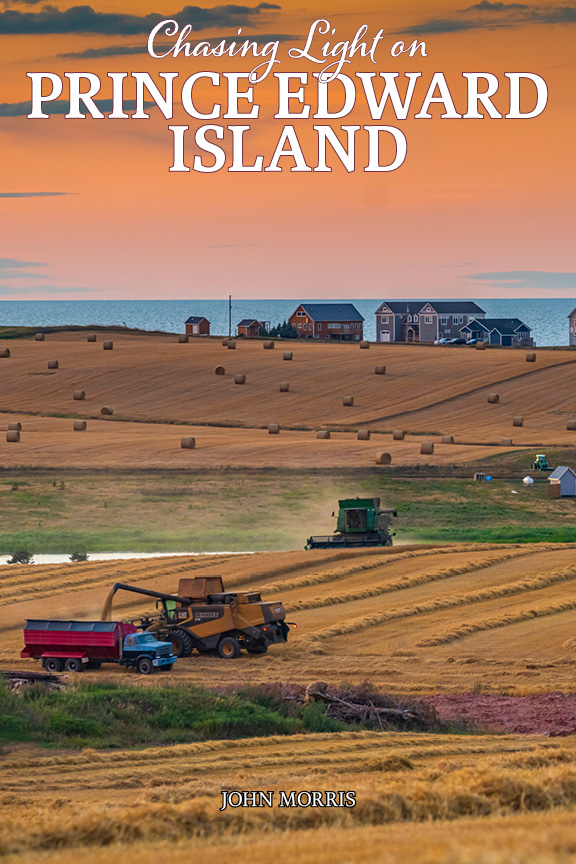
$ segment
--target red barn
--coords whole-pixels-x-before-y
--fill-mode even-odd
[[[210,322],[205,317],[191,316],[185,323],[185,331],[187,335],[203,335],[210,336]]]
[[[242,319],[237,326],[237,333],[238,337],[251,338],[256,338],[260,336],[262,331],[265,329],[265,324],[255,319]]]
[[[316,304],[304,303],[297,308],[290,318],[290,323],[296,331],[299,338],[329,339],[339,341],[358,341],[363,339],[363,326],[364,318],[351,303],[334,303]]]

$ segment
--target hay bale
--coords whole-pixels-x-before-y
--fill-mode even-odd
[[[109,407],[105,406],[101,408],[101,415],[105,416],[109,416],[113,415],[114,411],[111,407]]]
[[[270,423],[268,427],[268,433],[271,434],[276,434],[276,435],[280,433],[280,425],[277,423]]]
[[[226,346],[228,350],[235,350],[236,348],[236,342],[232,340],[228,340]]]
[[[289,382],[281,382],[279,387],[279,391],[282,392],[289,392],[290,388]]]
[[[10,443],[16,443],[20,442],[20,430],[8,430],[6,434],[6,441]]]
[[[195,449],[196,444],[195,438],[190,436],[185,436],[181,438],[181,449]]]
[[[20,421],[16,421],[18,422],[13,422],[8,424],[8,430],[22,431],[22,425]]]
[[[47,368],[50,369],[58,369],[59,367],[59,361],[57,360],[50,360],[52,361],[48,361]]]
[[[12,355],[10,353],[10,349],[4,348],[0,350],[0,357],[4,358],[8,358]]]
[[[73,430],[76,431],[86,431],[87,427],[87,422],[84,420],[75,420],[73,426]]]
[[[359,429],[357,435],[357,440],[370,440],[371,434],[370,430],[364,429]]]
[[[91,343],[95,343],[97,341],[97,337],[96,334],[91,334],[87,336],[87,342]]]
[[[393,430],[393,440],[397,440],[401,441],[404,440],[406,432],[402,430]]]
[[[343,406],[349,407],[354,406],[354,397],[352,396],[346,396],[344,397],[343,398]]]
[[[454,436],[450,435],[443,435],[441,440],[443,445],[444,444],[454,444]]]
[[[489,393],[487,399],[488,403],[493,404],[497,404],[499,401],[499,394],[497,393],[491,392],[493,393]]]
[[[266,350],[273,350],[275,347],[275,343],[272,341],[267,340],[263,344],[263,348]]]
[[[566,425],[566,429],[569,431],[576,431],[576,420],[569,420]]]
[[[225,367],[224,367],[220,365],[215,368],[215,374],[218,376],[224,376],[225,374]]]
[[[361,340],[363,341],[360,341],[360,348],[363,349],[368,349],[370,348],[370,344],[369,341],[365,340]]]
[[[227,338],[223,338],[221,343],[223,347],[227,347],[228,345],[229,339]]]
[[[513,442],[511,438],[505,437],[504,436],[501,440],[501,446],[513,446]]]
[[[103,350],[113,350],[113,341],[108,340],[103,342]]]
[[[526,355],[526,362],[536,362],[536,354],[533,352],[528,352]]]
[[[189,342],[189,338],[187,334],[180,334],[178,337],[178,343],[181,344],[186,344]]]
[[[319,430],[316,435],[316,438],[319,439],[326,440],[331,438],[331,434],[330,431],[326,430]]]
[[[477,342],[475,347],[477,351],[478,350],[486,350],[486,343],[483,341],[479,341],[481,342]]]
[[[45,341],[45,334],[43,333],[36,333],[34,338],[36,342],[37,341]]]
[[[85,398],[85,391],[83,390],[74,390],[73,393],[73,397],[74,401],[83,401]]]
[[[434,452],[434,442],[423,442],[420,449],[420,453],[424,455],[432,455]]]
[[[283,354],[283,360],[286,361],[292,361],[293,359],[293,352],[291,351],[285,351]]]
[[[555,483],[550,482],[548,486],[548,498],[553,499],[561,499],[561,485],[559,482]]]
[[[513,426],[516,427],[522,427],[524,422],[523,417],[521,416],[515,416],[513,419]]]
[[[244,385],[246,382],[246,378],[245,374],[236,374],[234,378],[234,383],[240,385]]]
[[[392,458],[390,454],[386,452],[377,452],[375,459],[377,465],[391,465]]]
[[[382,365],[379,365],[375,367],[375,374],[378,375],[385,375],[386,373],[386,366]]]

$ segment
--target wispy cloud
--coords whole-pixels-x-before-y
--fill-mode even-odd
[[[148,54],[147,44],[130,45],[116,45],[97,48],[91,48],[78,52],[62,53],[56,56],[65,59],[94,59],[108,57]],[[301,37],[289,34],[257,34],[259,35],[246,37],[260,46],[270,42],[297,42]],[[163,45],[156,43],[155,49],[158,54],[169,51],[174,45],[170,44]],[[202,42],[218,39],[218,42],[224,38],[239,40],[236,34],[232,37],[221,36],[217,37],[205,37]],[[191,46],[198,45],[198,41],[190,41]]]
[[[37,198],[52,197],[65,196],[73,193],[66,192],[50,192],[38,191],[36,192],[0,192],[0,199]]]
[[[0,273],[6,270],[21,269],[30,267],[35,268],[44,266],[43,263],[11,258],[0,258]]]
[[[181,11],[171,15],[163,15],[156,13],[142,15],[102,12],[97,12],[90,5],[77,6],[61,11],[52,5],[46,5],[38,12],[33,12],[8,9],[0,13],[0,35],[89,33],[123,35],[134,35],[147,32],[163,20],[174,17],[181,26],[189,24],[199,31],[214,27],[226,27],[255,26],[263,13],[280,10],[280,6],[266,2],[262,2],[255,6],[237,5],[230,4],[204,8],[197,6],[185,6]]]
[[[491,2],[491,0],[482,0],[477,3],[456,12],[457,17],[439,18],[431,18],[410,26],[398,32],[420,35],[431,34],[453,33],[478,29],[492,30],[506,28],[514,28],[525,25],[576,24],[576,4],[556,5],[532,5],[520,3]]]
[[[576,291],[576,272],[525,270],[514,270],[512,271],[500,271],[470,274],[461,278],[489,283],[493,286],[503,288],[548,290],[553,291],[557,290]]]
[[[31,101],[27,101],[12,103],[0,103],[0,117],[18,117],[30,115],[32,108]],[[69,102],[65,100],[57,100],[43,105],[43,109],[44,113],[56,115],[63,115],[69,113]],[[113,111],[113,106],[112,99],[94,99],[95,103],[100,110],[105,113]],[[123,100],[123,109],[126,111],[136,111],[136,100]],[[155,102],[147,101],[143,104],[147,108],[155,107]],[[56,194],[67,194],[65,193],[53,193]]]

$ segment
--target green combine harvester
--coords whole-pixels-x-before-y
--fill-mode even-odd
[[[537,454],[535,459],[531,466],[531,470],[537,470],[546,471],[550,470],[550,468],[545,454]]]
[[[357,498],[339,500],[339,506],[336,533],[330,536],[318,536],[308,537],[306,549],[350,548],[382,546],[392,546],[394,534],[390,532],[390,519],[397,516],[397,510],[389,508],[380,508],[380,498]]]

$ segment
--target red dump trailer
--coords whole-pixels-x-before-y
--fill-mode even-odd
[[[46,670],[53,673],[62,671],[79,672],[86,668],[98,668],[104,662],[111,662],[134,668],[142,674],[149,674],[161,666],[169,671],[175,661],[171,643],[157,641],[152,634],[138,631],[134,625],[124,622],[90,621],[27,620],[24,631],[25,646],[20,657],[39,659]]]

